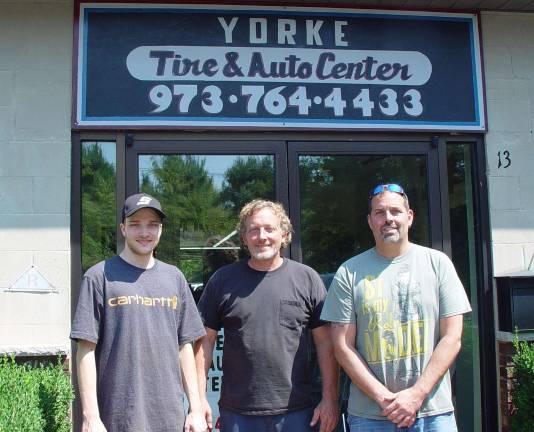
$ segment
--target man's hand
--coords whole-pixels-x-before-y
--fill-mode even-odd
[[[310,426],[314,427],[319,421],[320,427],[319,432],[330,432],[334,429],[338,422],[339,414],[339,409],[337,401],[338,400],[324,399],[324,397],[315,409],[310,425]]]
[[[100,419],[101,418],[93,418],[91,419],[84,417],[82,425],[82,429],[81,432],[107,432],[106,428]]]
[[[205,398],[201,398],[201,410],[203,414],[209,430],[212,430],[213,428],[212,414],[212,410],[210,405],[207,399],[204,397]]]
[[[425,394],[414,387],[411,387],[394,394],[394,398],[383,410],[383,414],[387,416],[389,420],[396,424],[399,427],[409,427],[416,421],[417,413],[425,399]]]
[[[375,401],[380,407],[383,412],[395,399],[395,394],[384,388],[384,391],[377,395]]]
[[[208,430],[207,424],[202,412],[196,411],[190,411],[186,418],[184,429],[184,432],[204,432]]]

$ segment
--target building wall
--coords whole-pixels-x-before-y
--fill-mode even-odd
[[[522,13],[495,13],[483,12],[482,17],[482,32],[486,86],[488,120],[489,130],[486,136],[489,192],[494,271],[496,276],[514,272],[534,269],[534,137],[533,133],[534,121],[534,14]]]
[[[488,178],[494,275],[499,276],[517,272],[534,271],[534,166],[534,18],[534,14],[520,13],[485,13],[481,15],[482,27],[488,121],[489,128],[486,139]],[[499,402],[500,431],[509,431],[510,405],[510,382],[511,354],[514,350],[511,342],[512,334],[497,331]],[[498,307],[495,293],[494,300],[496,311]]]
[[[0,352],[45,354],[69,350],[70,297],[70,135],[73,1],[42,1],[0,0],[0,264]],[[44,293],[14,292],[9,289],[30,269],[33,264],[44,278],[42,286],[50,285],[55,292]]]
[[[70,254],[69,247],[71,70],[72,66],[72,26],[73,4],[72,0],[0,0],[0,147],[0,292],[0,351],[44,353],[69,350],[68,336],[70,317]],[[497,275],[534,268],[534,170],[531,166],[534,156],[534,14],[482,12],[481,17],[489,130],[486,139],[494,271]],[[48,293],[11,292],[10,287],[29,270],[33,264],[56,292]]]

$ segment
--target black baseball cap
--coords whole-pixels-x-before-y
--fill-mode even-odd
[[[155,198],[147,194],[139,193],[141,194],[135,194],[128,197],[125,202],[122,211],[122,221],[124,222],[125,218],[130,216],[139,210],[145,208],[151,208],[159,214],[162,219],[166,217],[162,209],[160,202]]]

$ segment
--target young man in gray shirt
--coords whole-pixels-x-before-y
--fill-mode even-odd
[[[243,207],[240,214],[239,232],[251,258],[221,268],[210,278],[198,306],[208,335],[195,346],[200,392],[204,391],[218,330],[224,327],[225,337],[223,349],[223,376],[220,406],[220,426],[222,432],[300,432],[316,430],[330,432],[336,426],[338,415],[337,401],[338,397],[337,384],[338,372],[326,326],[319,318],[326,291],[318,274],[309,267],[281,256],[280,251],[291,241],[291,224],[281,204],[263,200],[254,200]],[[322,380],[322,401],[314,409],[311,389],[312,379],[309,351],[310,334],[315,343]],[[211,424],[211,411],[207,401],[203,398],[208,424]]]
[[[146,194],[137,194],[129,197],[124,204],[120,229],[125,239],[125,247],[121,254],[99,263],[89,269],[83,277],[78,303],[70,337],[78,342],[77,351],[78,382],[83,415],[82,432],[204,432],[207,427],[201,408],[192,343],[205,333],[188,285],[182,273],[175,267],[154,259],[154,252],[162,233],[162,221],[165,216],[158,200]],[[189,413],[185,416],[183,400],[184,390],[189,402]]]
[[[449,258],[441,252],[413,244],[407,238],[414,217],[404,190],[397,184],[384,184],[376,187],[370,195],[368,221],[375,240],[375,247],[346,261],[338,270],[330,287],[321,318],[332,322],[331,330],[336,358],[352,381],[348,407],[350,432],[366,431],[397,432],[399,427],[411,432],[450,432],[457,431],[451,397],[449,370],[460,350],[461,342],[463,315],[471,310],[465,291]]]

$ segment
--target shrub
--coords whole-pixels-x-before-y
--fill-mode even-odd
[[[69,412],[71,402],[73,398],[73,393],[69,377],[63,370],[59,357],[57,364],[42,365],[35,367],[25,364],[19,365],[15,363],[14,357],[9,358],[5,356],[0,359],[0,432],[69,432],[71,427]]]
[[[511,418],[511,428],[512,432],[532,432],[534,429],[534,344],[523,341],[518,341],[517,335],[514,341],[514,345],[516,352],[513,356],[514,369],[511,394],[513,407]]]

